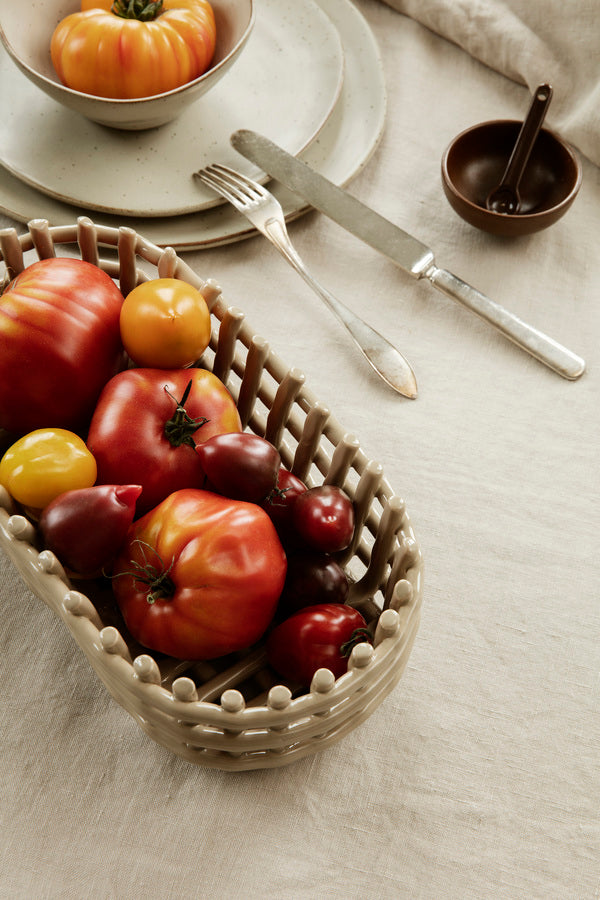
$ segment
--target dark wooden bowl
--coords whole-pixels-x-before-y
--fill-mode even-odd
[[[519,212],[513,215],[493,212],[486,209],[486,199],[491,190],[500,183],[522,123],[511,120],[495,120],[476,125],[460,133],[446,149],[442,161],[442,179],[445,195],[455,211],[473,226],[496,235],[512,237],[534,233],[553,224],[564,215],[573,202],[580,188],[582,175],[580,162],[572,149],[548,129],[541,129],[519,186],[521,204]]]

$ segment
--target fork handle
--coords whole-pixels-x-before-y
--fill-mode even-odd
[[[267,220],[261,230],[306,282],[324,302],[330,310],[346,328],[357,346],[373,368],[386,383],[400,394],[414,400],[417,395],[417,386],[414,373],[409,363],[391,343],[354,313],[319,283],[308,270],[289,238],[285,229],[277,219],[272,218]]]

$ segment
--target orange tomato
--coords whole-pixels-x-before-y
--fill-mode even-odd
[[[54,67],[61,81],[70,88],[97,96],[118,99],[131,99],[151,96],[175,89],[202,75],[210,67],[215,48],[216,28],[213,10],[207,0],[117,0],[112,4],[107,0],[82,0],[82,10],[67,16],[57,26],[51,39],[51,56]]]
[[[129,356],[137,366],[155,368],[175,368],[186,367],[199,359],[209,344],[211,333],[210,314],[204,297],[196,288],[184,281],[172,278],[160,278],[141,283],[128,294],[122,306],[120,316],[120,328],[122,343]]]

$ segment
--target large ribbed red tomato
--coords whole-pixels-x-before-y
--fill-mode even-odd
[[[76,430],[87,423],[103,385],[116,373],[123,356],[119,325],[123,296],[108,274],[92,264],[76,258],[49,258],[31,264],[15,277],[0,297],[0,427],[14,433],[26,433],[44,427],[59,427]]]
[[[286,558],[271,520],[259,506],[248,502],[232,500],[204,490],[185,489],[172,494],[156,508],[132,525],[126,544],[113,566],[113,589],[129,631],[145,647],[182,659],[210,659],[249,647],[263,635],[272,619],[286,575]]]

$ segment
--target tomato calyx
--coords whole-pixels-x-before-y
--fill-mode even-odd
[[[286,494],[290,491],[290,488],[281,488],[277,486],[274,486],[267,496],[263,499],[266,504],[284,506]]]
[[[137,539],[132,543],[137,543],[141,548],[143,563],[140,563],[136,560],[130,560],[133,569],[118,574],[131,576],[138,583],[147,585],[149,589],[146,599],[148,604],[152,605],[158,600],[169,600],[175,593],[176,587],[169,574],[174,564],[174,557],[167,569],[163,560],[154,547],[142,540]],[[155,565],[148,560],[145,548],[149,549],[157,558],[159,565]]]
[[[136,19],[139,21],[151,21],[157,18],[162,12],[163,0],[115,0],[111,7],[111,12],[116,16],[127,19]]]
[[[184,444],[189,445],[194,450],[196,445],[193,436],[198,429],[203,425],[209,422],[208,418],[201,416],[195,419],[191,417],[185,409],[185,405],[192,387],[192,380],[190,380],[186,388],[180,401],[175,398],[165,386],[164,390],[175,403],[176,407],[174,414],[165,424],[164,429],[165,436],[169,441],[173,447],[178,447]]]
[[[365,642],[369,643],[373,642],[368,628],[357,628],[352,633],[349,639],[340,646],[340,654],[344,657],[349,657],[353,649],[357,644]]]

